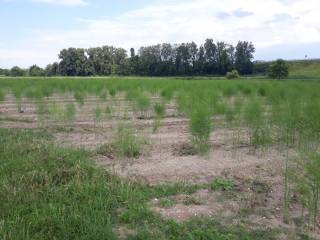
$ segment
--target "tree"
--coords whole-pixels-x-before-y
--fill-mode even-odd
[[[87,75],[86,68],[85,69],[87,58],[85,54],[85,50],[80,48],[70,48],[68,49],[64,49],[60,52],[59,57],[61,60],[59,64],[59,70],[62,75],[73,76],[83,76]]]
[[[15,66],[11,68],[10,72],[10,76],[16,77],[19,76],[24,76],[26,74],[25,70],[22,69],[17,66]]]
[[[251,74],[253,71],[253,55],[255,51],[255,49],[252,43],[250,42],[243,41],[239,41],[236,47],[235,58],[235,67],[238,71],[239,73],[244,74]]]
[[[288,77],[289,73],[289,68],[286,62],[287,61],[281,60],[283,59],[279,59],[273,63],[269,66],[268,72],[268,76],[271,78],[276,79],[280,79],[278,80]]]
[[[1,69],[0,67],[0,76],[10,76],[10,70],[8,69]]]
[[[29,69],[29,76],[43,76],[45,75],[45,71],[43,69],[36,65],[32,65]]]
[[[46,77],[47,76],[55,76],[59,75],[59,64],[56,62],[52,63],[54,64],[48,64],[45,69],[44,72]]]
[[[205,73],[210,74],[216,73],[216,57],[217,47],[213,41],[213,39],[206,39],[205,44],[204,42],[205,56]]]
[[[224,42],[214,42],[213,39],[206,39],[204,44],[198,46],[195,42],[176,44],[166,43],[148,46],[141,46],[137,53],[134,48],[130,49],[129,56],[125,49],[104,45],[106,46],[85,49],[81,48],[70,48],[61,50],[58,56],[60,60],[58,63],[48,64],[44,70],[36,65],[29,67],[29,76],[54,76],[58,75],[65,76],[82,76],[99,75],[103,76],[115,74],[116,75],[137,75],[160,76],[189,75],[199,75],[204,74],[223,75],[235,69],[242,74],[249,74],[253,72],[253,54],[255,49],[252,43],[239,41],[236,47]],[[14,68],[12,75],[23,75],[25,70]],[[2,69],[0,74],[4,74]]]

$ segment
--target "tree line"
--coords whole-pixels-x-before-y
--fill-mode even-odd
[[[118,48],[111,46],[105,46],[85,49],[81,48],[70,48],[61,50],[58,56],[60,61],[48,65],[43,69],[36,65],[31,66],[29,69],[22,69],[16,66],[11,69],[0,69],[0,75],[17,76],[29,75],[30,76],[86,76],[131,75],[152,76],[217,75],[223,75],[232,70],[236,70],[241,74],[251,74],[254,70],[253,61],[255,49],[254,45],[250,42],[244,41],[239,41],[236,46],[223,42],[214,42],[213,39],[206,39],[204,43],[199,46],[194,42],[175,44],[166,43],[143,47],[139,48],[137,52],[132,47],[129,53],[123,48]]]

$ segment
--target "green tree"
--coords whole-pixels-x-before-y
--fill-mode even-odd
[[[271,78],[276,79],[280,79],[278,80],[288,77],[289,73],[289,68],[286,62],[287,61],[281,60],[283,59],[279,59],[273,63],[269,66],[268,72],[268,76]]]
[[[71,48],[67,49],[64,49],[60,52],[59,57],[61,60],[59,64],[59,70],[61,74],[61,75],[74,76],[83,76],[87,75],[86,68],[85,69],[87,58],[85,52],[85,50],[80,48]]]
[[[29,76],[43,76],[45,75],[45,71],[43,69],[36,65],[32,65],[29,69]]]
[[[59,75],[59,64],[56,62],[52,63],[54,64],[48,64],[45,69],[44,72],[46,77],[47,76],[55,76]]]
[[[25,70],[22,69],[17,66],[15,66],[11,68],[10,72],[10,76],[16,77],[19,76],[24,76],[26,74]]]
[[[235,56],[235,65],[236,71],[237,69],[240,74],[251,74],[253,71],[253,55],[255,51],[255,49],[252,43],[250,42],[243,41],[239,41],[236,47]]]

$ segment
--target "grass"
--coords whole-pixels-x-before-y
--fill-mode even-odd
[[[209,149],[209,141],[210,135],[212,128],[212,123],[210,110],[205,106],[199,106],[201,107],[196,107],[191,113],[190,126],[192,137],[192,141],[196,150],[200,153],[206,153]]]
[[[320,61],[318,60],[309,60],[305,61],[295,61],[289,62],[289,67],[290,77],[292,78],[296,78],[315,79],[319,79],[320,73]]]
[[[192,193],[201,186],[189,186],[180,184],[151,187],[125,181],[111,175],[88,160],[90,153],[85,151],[62,148],[55,146],[52,142],[52,138],[47,132],[20,130],[10,130],[0,129],[0,239],[119,239],[116,229],[121,226],[132,229],[133,234],[126,238],[131,239],[210,239],[214,240],[237,239],[243,240],[258,239],[274,239],[277,232],[271,229],[259,230],[248,230],[240,226],[225,227],[212,219],[194,219],[180,224],[170,220],[166,220],[151,211],[148,206],[148,202],[154,198],[159,198],[181,193]]]

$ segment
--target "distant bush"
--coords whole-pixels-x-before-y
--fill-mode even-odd
[[[36,65],[32,65],[29,69],[28,72],[29,76],[45,76],[45,73],[44,69],[43,69]]]
[[[278,59],[278,60],[271,64],[268,70],[268,76],[271,78],[276,79],[280,79],[278,80],[288,77],[289,73],[289,67],[286,61],[282,60],[283,59]]]
[[[255,61],[257,62],[254,62],[253,67],[253,74],[261,74],[266,75],[268,71],[269,65],[270,67],[270,62],[259,61]]]
[[[10,71],[10,76],[15,77],[22,76],[26,75],[26,71],[22,69],[17,66],[14,66]]]
[[[240,76],[237,70],[232,70],[231,72],[227,72],[226,77],[228,79],[236,79],[240,78]]]

